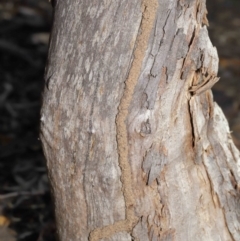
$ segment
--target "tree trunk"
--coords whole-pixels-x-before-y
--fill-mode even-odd
[[[209,240],[240,241],[240,208],[239,197],[240,171],[239,152],[233,144],[227,122],[221,110],[213,100],[210,88],[217,80],[218,61],[217,52],[209,40],[207,29],[206,7],[204,0],[100,0],[56,0],[53,27],[51,37],[41,118],[41,136],[55,203],[56,219],[59,239],[63,241],[131,241],[186,241]]]

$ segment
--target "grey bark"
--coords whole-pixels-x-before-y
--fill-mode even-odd
[[[232,141],[228,124],[221,110],[213,100],[210,88],[217,81],[218,61],[217,52],[208,38],[205,0],[191,0],[113,0],[96,1],[92,0],[58,0],[55,5],[54,19],[45,78],[46,82],[41,113],[41,138],[47,162],[49,177],[53,192],[58,234],[60,241],[78,241],[128,241],[133,240],[146,241],[219,240],[236,241],[240,240],[240,211],[239,206],[240,160],[239,153]]]

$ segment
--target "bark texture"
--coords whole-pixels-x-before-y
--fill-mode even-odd
[[[46,72],[46,80],[41,117],[41,138],[43,145],[55,202],[57,227],[60,240],[79,241],[132,241],[157,241],[207,240],[240,241],[240,192],[240,155],[232,141],[228,124],[221,110],[213,100],[210,88],[217,81],[218,61],[217,52],[209,40],[207,29],[206,7],[204,0],[101,0],[58,0],[55,5],[53,26]]]

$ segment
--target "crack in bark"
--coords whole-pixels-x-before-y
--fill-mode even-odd
[[[133,228],[138,220],[137,216],[135,216],[135,212],[134,208],[135,204],[135,199],[133,195],[132,188],[132,180],[131,167],[128,158],[128,134],[126,121],[128,116],[128,110],[132,100],[134,92],[134,90],[141,72],[142,64],[145,54],[146,49],[147,51],[149,37],[155,21],[158,4],[157,0],[152,1],[144,0],[142,2],[142,14],[141,29],[142,31],[137,38],[136,43],[136,48],[134,52],[134,57],[130,71],[128,77],[125,82],[125,87],[123,95],[118,108],[119,110],[116,119],[117,138],[119,161],[119,165],[121,169],[121,175],[122,187],[125,203],[125,207],[126,215],[125,220],[118,221],[111,225],[106,226],[102,228],[97,228],[90,232],[89,241],[96,241],[105,238],[109,238],[115,233],[124,231],[131,232]]]
[[[192,147],[194,150],[195,146],[195,137],[196,139],[195,135],[194,131],[195,133],[194,125],[193,116],[191,108],[191,103],[190,103],[192,96],[188,101],[188,109],[190,120],[191,129],[192,137]]]

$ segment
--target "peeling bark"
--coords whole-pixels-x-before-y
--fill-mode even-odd
[[[239,153],[232,141],[228,124],[221,110],[213,100],[211,88],[218,80],[218,56],[208,37],[205,0],[142,0],[89,1],[66,0],[55,2],[54,19],[45,78],[46,83],[41,114],[41,136],[54,198],[58,233],[60,240],[79,241],[124,241],[137,240],[141,241],[224,240],[240,241],[239,212],[240,163]]]

